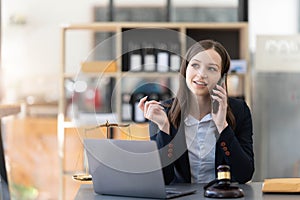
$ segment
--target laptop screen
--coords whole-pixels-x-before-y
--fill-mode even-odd
[[[171,191],[166,188],[165,186],[159,152],[155,141],[122,140],[104,139],[85,139],[84,142],[88,159],[89,171],[92,176],[94,191],[99,194],[103,194],[125,196],[130,196],[148,198],[154,198],[165,199],[194,193],[196,190],[192,188],[182,188],[172,187]]]
[[[94,139],[84,139],[85,147],[88,159],[89,170],[92,176],[93,183],[95,192],[99,194],[105,194],[127,196],[160,198],[165,195],[163,175],[161,169],[161,164],[155,141],[141,141]]]

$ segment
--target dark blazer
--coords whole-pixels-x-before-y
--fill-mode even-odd
[[[230,166],[231,180],[241,183],[245,183],[252,178],[254,171],[254,163],[253,142],[252,135],[253,135],[251,114],[249,108],[245,102],[239,99],[229,98],[229,103],[236,120],[236,126],[234,131],[232,127],[228,126],[222,131],[216,143],[215,162],[215,170],[220,165],[225,164]],[[171,125],[170,130],[170,135],[162,131],[158,130],[157,126],[151,121],[149,127],[151,140],[155,140],[158,146],[160,153],[163,169],[164,179],[166,184],[171,183],[175,177],[174,166],[183,179],[183,182],[190,183],[191,181],[191,176],[188,152],[186,145],[185,137],[184,126],[181,126],[177,129]],[[167,100],[166,103],[171,104],[173,100]],[[169,108],[165,108],[165,112],[169,112]]]

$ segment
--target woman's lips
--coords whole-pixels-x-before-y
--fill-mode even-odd
[[[207,87],[208,84],[206,82],[200,81],[194,81],[192,82],[198,86]]]

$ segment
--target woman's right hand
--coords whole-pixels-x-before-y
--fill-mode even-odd
[[[169,123],[167,115],[163,108],[159,102],[154,100],[148,101],[146,101],[148,97],[146,96],[141,99],[138,105],[138,106],[144,113],[144,117],[149,120],[157,124],[159,129],[164,132],[168,134],[169,134],[170,123]]]

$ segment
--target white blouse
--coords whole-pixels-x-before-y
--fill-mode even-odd
[[[191,183],[207,183],[215,179],[215,150],[216,142],[219,136],[217,129],[213,120],[211,114],[208,114],[200,120],[195,119],[193,116],[189,115],[185,120],[185,134],[190,164],[191,176]]]

